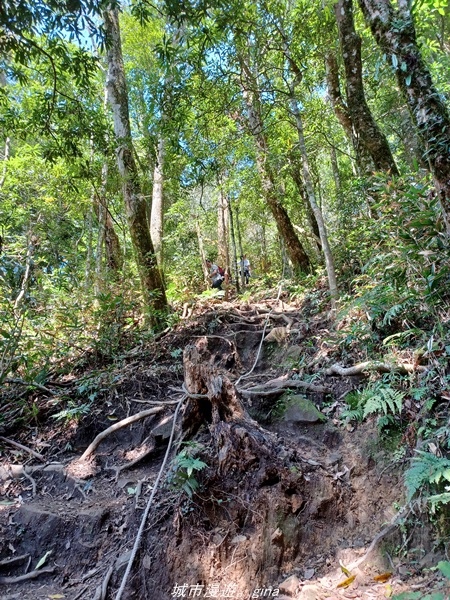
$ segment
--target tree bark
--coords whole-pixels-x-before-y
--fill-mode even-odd
[[[163,174],[164,160],[164,141],[161,136],[158,141],[157,156],[156,162],[154,168],[151,212],[150,221],[150,229],[151,237],[155,252],[158,266],[161,271],[163,270],[163,238],[164,216],[164,203],[163,186],[164,178]]]
[[[114,121],[114,130],[117,144],[116,155],[119,172],[122,178],[122,184],[128,224],[140,277],[145,306],[149,309],[166,312],[167,302],[164,288],[160,272],[158,268],[148,224],[147,206],[142,192],[136,163],[134,158],[129,115],[128,96],[122,53],[118,13],[118,9],[111,7],[103,13],[105,29],[108,42],[107,60],[108,66],[107,86],[109,102],[113,113]],[[159,319],[154,315],[153,320],[156,324]]]
[[[353,16],[353,9],[352,0],[339,0],[335,6],[335,10],[346,76],[346,92],[348,111],[351,119],[353,132],[357,139],[357,143],[361,143],[372,159],[376,170],[387,171],[394,175],[398,175],[398,170],[385,135],[381,131],[375,121],[365,98],[362,76],[361,37],[356,33]]]
[[[361,8],[378,44],[395,70],[399,87],[411,113],[414,124],[425,145],[426,157],[438,191],[448,234],[450,233],[450,116],[445,104],[434,85],[431,75],[422,57],[418,46],[413,18],[407,5],[403,2],[396,11],[389,0],[359,0]]]

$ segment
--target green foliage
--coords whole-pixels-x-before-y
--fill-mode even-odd
[[[195,456],[202,450],[202,445],[192,442],[188,442],[178,455],[174,458],[168,477],[168,481],[172,488],[176,490],[181,491],[187,495],[189,499],[192,499],[193,495],[198,489],[200,484],[195,475],[207,467],[207,464]]]
[[[409,502],[419,491],[424,492],[431,504],[433,512],[439,504],[445,504],[449,502],[450,494],[441,492],[450,491],[450,486],[445,484],[450,482],[450,459],[444,457],[440,457],[430,452],[422,451],[417,450],[417,455],[411,460],[411,464],[405,474],[405,484],[407,491],[407,498]]]
[[[341,418],[346,419],[347,422],[353,420],[362,421],[370,415],[378,414],[380,416],[378,423],[379,428],[382,429],[394,423],[394,417],[401,414],[405,392],[396,390],[389,385],[383,382],[377,382],[368,386],[361,391],[350,392],[346,397],[346,402],[349,408],[345,410],[341,414]]]

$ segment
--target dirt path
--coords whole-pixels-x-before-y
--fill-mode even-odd
[[[175,434],[188,443],[187,467],[172,462],[169,481],[157,491],[124,598],[131,599],[190,597],[236,598],[285,597],[309,600],[348,598],[385,598],[406,589],[431,590],[439,582],[435,572],[422,570],[435,560],[421,556],[414,567],[395,556],[405,543],[401,528],[391,529],[367,555],[367,551],[379,532],[396,519],[402,492],[401,476],[379,444],[375,425],[369,422],[356,428],[346,427],[336,416],[336,400],[359,382],[357,378],[310,377],[333,358],[322,341],[331,326],[321,314],[312,317],[295,306],[271,306],[269,302],[258,305],[221,305],[216,310],[196,315],[149,348],[132,351],[111,378],[115,383],[103,390],[89,415],[77,422],[44,424],[31,430],[6,432],[27,446],[45,453],[45,460],[59,462],[38,470],[39,462],[24,451],[3,447],[0,466],[0,561],[22,556],[18,562],[0,566],[0,598],[25,600],[66,598],[70,600],[115,598],[170,435],[174,403],[189,391]],[[80,463],[79,457],[96,435],[117,421],[154,405],[162,410],[110,434],[97,447],[89,459]],[[301,389],[298,403],[272,392],[278,377],[311,385]],[[45,563],[39,567],[54,570],[15,584],[1,579],[31,573],[45,555]],[[30,472],[12,477],[8,464],[23,464]],[[302,403],[305,398],[319,408],[326,419],[319,419]],[[147,453],[142,462],[118,472],[117,468]],[[261,345],[264,325],[272,337]],[[317,391],[321,386],[330,388],[330,393]],[[348,587],[338,587],[347,579]]]

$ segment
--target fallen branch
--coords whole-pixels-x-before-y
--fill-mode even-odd
[[[116,423],[98,434],[82,455],[78,461],[82,461],[89,457],[95,450],[102,441],[112,433],[128,425],[152,415],[162,412],[164,408],[158,406],[135,414]]]
[[[342,376],[349,376],[361,374],[367,371],[377,371],[382,373],[397,372],[401,374],[405,374],[417,372],[426,372],[429,368],[419,365],[415,365],[411,363],[397,364],[386,363],[378,361],[368,361],[359,363],[351,367],[343,367],[337,363],[333,365],[324,372],[328,376],[335,374]]]
[[[45,458],[39,453],[19,443],[9,439],[2,436],[0,436],[0,440],[6,443],[24,451],[27,452],[39,460],[43,462],[45,462]]]
[[[26,574],[14,577],[4,576],[6,577],[0,577],[0,584],[13,584],[22,582],[27,580],[36,578],[43,574],[52,573],[56,570],[52,567],[48,567],[41,569],[32,571]]]

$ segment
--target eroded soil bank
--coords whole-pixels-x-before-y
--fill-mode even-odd
[[[422,514],[399,527],[404,516],[397,512],[403,501],[401,465],[391,460],[393,449],[381,445],[374,421],[351,427],[338,417],[346,394],[360,385],[363,376],[326,375],[326,369],[342,357],[327,341],[332,325],[324,314],[310,315],[307,307],[269,301],[255,305],[223,303],[193,315],[154,343],[129,350],[116,365],[95,371],[96,398],[87,413],[60,421],[49,418],[64,406],[90,372],[87,367],[54,380],[51,395],[40,389],[30,398],[41,409],[33,426],[4,426],[0,470],[0,599],[66,598],[70,600],[115,598],[130,559],[131,550],[152,490],[155,494],[123,598],[131,599],[194,597],[236,598],[281,597],[308,599],[343,598],[384,598],[403,590],[430,591],[441,585],[438,573],[429,570],[440,558]],[[106,435],[86,457],[86,448],[106,429],[144,410],[144,416]],[[153,490],[172,431],[174,435],[167,479]],[[180,403],[180,415],[174,425],[174,408]],[[416,548],[414,563],[404,552]],[[11,440],[22,444],[25,449],[9,444]]]

